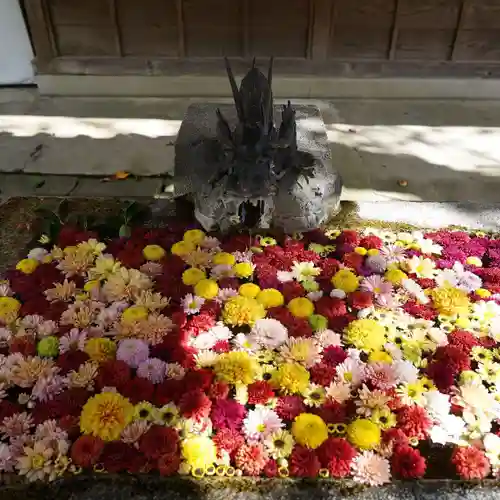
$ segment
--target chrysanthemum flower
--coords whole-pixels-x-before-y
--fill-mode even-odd
[[[247,416],[244,421],[244,431],[248,439],[253,441],[262,440],[283,427],[283,422],[276,413],[276,412],[268,408],[262,407],[249,411]]]
[[[295,442],[292,435],[289,431],[285,430],[278,430],[267,436],[264,440],[264,445],[267,451],[272,458],[277,459],[287,458],[291,453],[293,449]]]
[[[298,416],[295,419],[292,426],[292,433],[297,443],[308,448],[314,449],[319,447],[328,437],[328,432],[326,424],[319,416],[307,413],[303,413]]]
[[[365,451],[354,458],[351,468],[354,481],[371,486],[381,486],[381,485],[389,482],[391,478],[390,467],[388,460],[370,451]]]
[[[259,369],[258,363],[246,352],[233,351],[235,352],[222,353],[218,357],[214,369],[216,374],[219,379],[230,384],[244,384],[248,385],[254,381],[258,373]]]

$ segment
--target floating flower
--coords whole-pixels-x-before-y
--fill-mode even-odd
[[[386,333],[385,328],[374,320],[370,319],[359,319],[351,322],[345,330],[345,338],[348,343],[353,345],[360,350],[369,351],[379,350],[384,346],[386,338]]]
[[[257,320],[264,318],[266,313],[264,307],[256,300],[248,297],[238,296],[229,300],[225,303],[222,315],[225,323],[232,326],[237,326],[248,325],[253,326]]]
[[[296,417],[292,425],[292,434],[296,441],[301,445],[311,449],[317,449],[328,437],[328,430],[326,424],[319,416],[307,413],[303,413]]]
[[[190,315],[199,313],[202,307],[205,302],[204,298],[196,296],[192,294],[187,294],[184,298],[181,303],[185,313]]]
[[[347,438],[353,445],[362,450],[370,450],[376,448],[380,442],[381,438],[381,430],[376,424],[369,420],[365,419],[356,419],[347,426]]]
[[[370,451],[365,451],[354,458],[351,469],[352,471],[354,481],[371,486],[381,486],[381,485],[389,482],[391,478],[390,467],[388,460]]]
[[[259,369],[258,364],[252,356],[243,351],[237,351],[220,354],[214,367],[214,371],[219,379],[230,384],[245,384],[247,385],[253,382],[257,375]]]
[[[258,440],[262,440],[277,431],[283,427],[283,423],[279,416],[272,410],[268,408],[257,408],[254,410],[249,411],[247,416],[244,421],[243,426],[245,434],[249,440],[257,441]]]

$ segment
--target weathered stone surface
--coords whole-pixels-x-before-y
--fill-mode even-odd
[[[162,188],[162,180],[159,178],[128,178],[123,180],[104,182],[97,178],[85,177],[79,179],[78,184],[71,194],[75,197],[86,197],[135,198],[153,198]]]
[[[74,176],[51,175],[5,174],[0,174],[0,196],[7,197],[20,197],[37,196],[41,197],[50,196],[66,196],[71,194],[78,182],[78,178]]]
[[[312,500],[338,500],[346,498],[353,500],[483,500],[500,500],[500,486],[491,480],[483,484],[465,483],[457,481],[432,481],[396,482],[380,487],[366,488],[348,482],[311,480],[307,481],[278,479],[270,480],[237,479],[221,478],[208,478],[204,480],[195,480],[188,478],[162,478],[147,476],[111,476],[107,475],[89,478],[81,476],[69,480],[59,481],[50,485],[37,485],[14,487],[6,487],[0,490],[1,500],[18,500],[21,496],[26,500],[35,499],[70,500],[100,500],[104,499],[129,500]]]
[[[297,176],[297,172],[288,171],[283,178],[278,181],[276,196],[263,190],[262,194],[252,195],[252,199],[269,198],[266,206],[269,216],[265,218],[273,225],[290,232],[316,228],[338,209],[340,199],[341,183],[340,177],[331,164],[331,152],[328,145],[327,136],[320,110],[315,106],[300,106],[295,106],[297,130],[297,144],[305,163],[311,163],[313,167],[313,174],[309,180]],[[232,199],[218,187],[213,191],[205,188],[216,173],[219,165],[210,158],[211,153],[205,142],[200,144],[201,140],[215,140],[217,132],[216,104],[194,104],[189,107],[181,127],[176,144],[175,172],[176,180],[174,190],[176,196],[192,193],[195,203],[196,217],[207,230],[217,225],[222,229],[221,222],[227,223],[238,216],[239,198]],[[233,129],[238,121],[234,105],[218,106],[230,125]],[[274,106],[274,122],[280,126],[282,106]],[[255,193],[256,189],[240,186],[241,191],[248,189]]]

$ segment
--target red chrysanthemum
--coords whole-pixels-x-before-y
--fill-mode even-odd
[[[34,356],[36,353],[36,345],[35,340],[27,336],[22,337],[17,337],[12,339],[9,344],[9,350],[11,354],[19,353],[26,357],[30,356]]]
[[[444,362],[431,362],[427,368],[427,375],[431,378],[438,389],[442,392],[447,393],[454,384],[454,374]]]
[[[146,379],[138,377],[133,378],[125,385],[121,389],[121,394],[126,397],[134,404],[144,401],[152,402],[155,387],[153,383]]]
[[[451,461],[454,465],[457,472],[461,478],[468,480],[485,478],[490,473],[490,464],[483,451],[473,446],[468,446],[466,447],[456,447],[452,454]]]
[[[359,310],[371,307],[373,304],[373,296],[371,292],[365,291],[356,291],[348,295],[348,302],[353,309]]]
[[[262,444],[260,443],[253,444],[243,444],[235,454],[235,460],[236,466],[242,470],[246,474],[250,476],[258,476],[265,467],[268,460],[268,456]]]
[[[62,375],[65,375],[71,371],[78,371],[79,367],[87,361],[88,361],[89,357],[85,352],[78,350],[70,351],[60,354],[56,360],[56,364],[60,369]],[[112,386],[112,383],[107,385]]]
[[[128,364],[121,360],[111,360],[105,362],[100,365],[96,379],[96,386],[100,389],[107,386],[116,388],[119,390],[127,384],[131,377],[131,370]]]
[[[432,424],[431,420],[425,409],[417,405],[405,406],[399,410],[397,416],[398,428],[408,436],[408,438],[416,438],[420,440],[425,439],[428,435],[429,430]]]
[[[391,458],[391,469],[394,476],[403,479],[416,479],[421,478],[424,476],[426,469],[426,459],[420,454],[419,450],[406,445],[407,446],[397,446]]]
[[[342,256],[342,261],[345,266],[354,270],[357,272],[361,271],[364,261],[364,257],[359,254],[355,252],[348,252]]]
[[[348,409],[346,405],[330,399],[327,399],[325,403],[321,406],[319,408],[315,408],[312,412],[318,415],[327,423],[344,423],[347,419]]]
[[[465,353],[469,354],[473,347],[481,345],[479,340],[475,337],[470,332],[462,330],[456,330],[448,335],[448,340],[450,344],[460,349]]]
[[[317,363],[310,368],[311,381],[316,384],[324,386],[328,386],[336,375],[336,367],[324,362],[319,362],[321,363]]]
[[[192,335],[196,336],[203,332],[208,330],[214,326],[216,322],[213,316],[207,313],[203,313],[192,317],[188,322],[185,328]]]
[[[196,420],[200,420],[207,417],[210,413],[212,405],[211,401],[201,389],[188,391],[181,398],[179,404],[179,408],[184,418],[192,418]]]
[[[336,272],[340,269],[340,265],[339,261],[333,258],[326,258],[321,260],[318,264],[321,269],[320,279],[327,279],[327,280],[331,279]]]
[[[263,471],[264,476],[269,478],[273,478],[277,476],[278,474],[278,466],[276,460],[272,459],[270,459],[266,464]]]
[[[306,407],[301,397],[297,396],[283,396],[278,398],[275,410],[279,417],[285,420],[293,420],[301,413],[306,412]]]
[[[23,407],[17,403],[11,402],[5,399],[2,400],[0,400],[0,422],[4,420],[5,418],[13,416],[15,414],[23,412]]]
[[[383,244],[383,240],[377,236],[375,235],[369,235],[362,238],[359,243],[359,246],[368,249],[378,249],[382,248]]]
[[[132,473],[138,473],[146,462],[145,457],[141,455],[137,449],[132,446],[120,441],[114,441],[106,444],[100,458],[100,462],[108,473],[117,473],[122,471],[126,471]]]
[[[202,306],[200,310],[200,314],[207,314],[212,316],[216,319],[220,315],[222,308],[222,304],[214,300],[207,300]],[[218,284],[220,288],[232,288],[231,286],[227,286],[231,283],[226,283],[221,280]]]
[[[239,278],[234,278],[227,277],[223,278],[218,281],[219,287],[220,288],[228,288],[236,290],[238,290],[240,283],[238,279]]]
[[[328,364],[332,366],[336,366],[340,364],[347,359],[347,354],[341,346],[330,346],[325,348],[323,352],[323,362]]]
[[[214,402],[211,413],[211,419],[214,427],[220,429],[227,428],[235,430],[239,430],[246,415],[246,408],[242,405],[233,399],[219,399]]]
[[[315,313],[325,316],[328,320],[347,314],[347,308],[345,302],[342,300],[337,298],[333,298],[326,296],[322,296],[319,300],[315,302]]]
[[[226,428],[220,428],[217,432],[212,439],[217,448],[220,456],[221,451],[225,451],[233,456],[235,452],[241,448],[245,442],[245,440],[241,434],[241,433],[234,429]]]
[[[431,320],[437,317],[437,312],[430,307],[422,304],[420,304],[415,301],[410,300],[406,302],[403,306],[404,311],[411,315],[415,317],[420,318],[427,320]]]
[[[178,403],[184,392],[183,381],[174,379],[168,379],[159,384],[156,387],[154,397],[154,403],[158,406],[162,406],[171,402]]]
[[[464,352],[461,348],[450,344],[449,345],[438,347],[433,357],[447,366],[451,373],[456,375],[466,370],[470,370],[471,366],[471,360],[468,352]]]
[[[289,468],[292,476],[301,477],[316,477],[318,474],[321,467],[320,461],[314,450],[312,450],[302,446],[296,445],[291,454],[289,460]]]
[[[220,381],[215,381],[210,387],[208,391],[208,395],[212,400],[223,399],[227,399],[230,389],[229,385],[224,382]]]
[[[346,439],[342,438],[329,437],[316,451],[322,466],[328,469],[332,477],[344,477],[348,475],[350,471],[351,462],[357,453],[356,450]]]
[[[302,337],[307,338],[311,337],[314,333],[310,324],[308,320],[304,318],[296,318],[294,317],[290,323],[284,325],[288,328],[288,333],[290,337]]]
[[[265,381],[256,381],[248,386],[248,403],[256,405],[257,404],[266,404],[269,400],[275,396],[274,392],[271,387],[269,383]]]
[[[256,269],[257,278],[261,288],[279,288],[280,283],[277,277],[277,271],[274,267],[267,265],[259,265]]]
[[[431,289],[436,287],[436,283],[433,279],[429,278],[417,278],[416,280],[417,282],[422,288],[427,289]]]
[[[281,291],[283,295],[286,302],[290,302],[292,299],[305,296],[306,295],[304,287],[300,283],[296,281],[289,281],[291,282],[286,282],[282,284]]]
[[[157,467],[161,476],[171,476],[177,473],[181,462],[180,457],[178,453],[167,453],[169,454],[164,454],[158,458]]]
[[[194,369],[189,371],[188,371],[183,379],[183,385],[185,391],[197,390],[197,389],[204,390],[208,389],[212,383],[214,376],[213,371],[206,369]]]
[[[104,448],[104,443],[100,438],[89,435],[82,435],[73,444],[71,448],[71,458],[74,464],[83,468],[89,468],[97,463]]]
[[[179,448],[179,437],[177,432],[174,428],[156,425],[152,425],[148,430],[140,439],[139,444],[139,449],[148,459],[156,459],[165,454],[170,454],[177,453]]]
[[[496,347],[497,343],[493,338],[489,337],[483,337],[479,339],[479,341],[481,346],[487,349],[490,349]]]
[[[336,243],[339,245],[349,245],[355,247],[359,246],[360,242],[360,237],[356,230],[349,230],[347,229],[342,231],[342,232],[336,239]]]
[[[406,445],[408,444],[408,438],[404,432],[397,428],[392,428],[382,432],[382,439],[384,443],[391,443],[395,446]]]

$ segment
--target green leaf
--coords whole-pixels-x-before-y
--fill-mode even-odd
[[[131,236],[131,228],[128,226],[124,224],[120,227],[119,232],[119,236],[123,238],[123,237],[127,237],[127,238]]]

